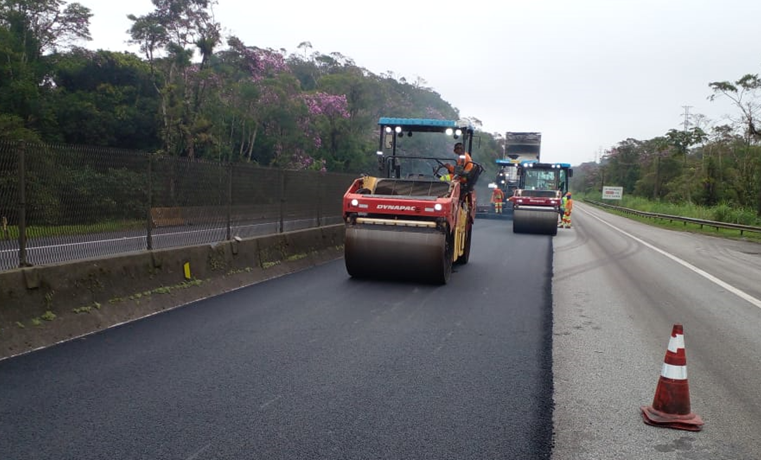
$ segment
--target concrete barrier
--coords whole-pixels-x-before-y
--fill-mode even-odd
[[[314,266],[343,256],[344,226],[341,224],[241,240],[222,242],[216,244],[148,251],[121,256],[26,268],[0,272],[0,359],[6,358],[77,337],[234,289]]]

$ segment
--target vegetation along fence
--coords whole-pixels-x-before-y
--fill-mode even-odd
[[[117,254],[126,252],[209,243],[340,223],[342,210],[341,198],[356,175],[265,168],[246,164],[217,163],[120,150],[64,145],[31,144],[20,142],[0,142],[0,270]]]
[[[670,222],[682,222],[685,226],[689,223],[699,226],[702,230],[703,226],[714,228],[718,231],[720,229],[738,230],[741,236],[746,232],[758,233],[761,234],[761,227],[714,221],[689,217],[679,216],[642,211],[608,204],[591,200],[585,200],[585,202],[601,207],[615,210],[622,213],[632,215],[654,219],[667,220]]]

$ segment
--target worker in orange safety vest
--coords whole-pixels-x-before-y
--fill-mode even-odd
[[[504,192],[498,187],[493,189],[491,198],[491,202],[494,206],[495,213],[500,214],[502,213],[502,209],[504,200]]]
[[[454,146],[453,151],[457,158],[456,165],[444,164],[444,167],[448,170],[450,174],[460,176],[460,181],[465,182],[468,180],[464,176],[468,174],[474,167],[471,156],[468,153],[464,151],[463,143],[458,142]]]
[[[573,207],[573,203],[572,196],[571,192],[567,192],[563,199],[563,207],[564,211],[561,222],[560,227],[567,228],[571,228],[571,215]]]

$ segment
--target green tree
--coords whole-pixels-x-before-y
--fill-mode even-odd
[[[41,142],[41,140],[36,132],[33,131],[26,128],[22,119],[16,115],[4,114],[0,114],[0,141],[24,140],[28,142]]]
[[[606,169],[607,170],[605,184],[617,185],[623,187],[625,193],[631,193],[635,190],[636,184],[640,174],[640,163],[642,151],[642,142],[638,140],[629,138],[629,139],[622,141],[615,147],[607,152],[606,157],[607,162]]]
[[[158,98],[153,88],[149,65],[134,54],[105,51],[94,52],[83,49],[75,49],[70,52],[57,55],[53,79],[55,83],[54,96],[56,112],[63,139],[67,143],[105,146],[152,151],[159,149],[162,145],[158,135]]]
[[[133,24],[130,30],[131,42],[138,45],[147,58],[154,73],[154,86],[161,100],[160,113],[163,124],[161,132],[164,152],[195,158],[197,141],[212,142],[208,135],[209,122],[201,118],[201,108],[209,96],[209,90],[214,84],[213,75],[207,68],[214,51],[221,41],[221,26],[212,19],[211,8],[216,2],[211,0],[152,0],[155,10],[143,16],[128,15]],[[196,50],[200,53],[200,63],[193,63],[192,59]],[[165,58],[156,57],[162,53],[166,54]]]
[[[709,87],[713,90],[713,94],[708,99],[713,100],[719,96],[727,98],[739,109],[740,116],[734,120],[736,126],[744,137],[746,145],[744,149],[748,153],[758,151],[754,146],[761,142],[761,129],[758,125],[758,119],[761,112],[761,80],[757,74],[747,74],[733,83],[728,81],[715,82],[709,83]],[[745,164],[741,170],[741,174],[746,190],[757,190],[756,201],[757,216],[761,216],[761,160],[757,157],[745,159]]]
[[[22,119],[26,128],[40,133],[41,137],[46,140],[57,140],[58,136],[53,113],[47,97],[51,91],[49,54],[57,50],[66,49],[78,40],[90,40],[89,21],[92,16],[89,9],[78,3],[68,4],[61,0],[0,0],[0,78],[0,113],[12,114]]]
[[[729,99],[740,110],[740,118],[735,120],[737,124],[744,127],[744,134],[750,138],[757,141],[761,140],[761,128],[757,126],[760,111],[761,113],[761,80],[757,74],[747,74],[742,77],[733,83],[728,81],[716,82],[709,83],[709,87],[713,90],[713,94],[709,98],[712,102],[717,97],[721,96]]]
[[[70,3],[60,0],[1,0],[0,5],[0,23],[9,27],[14,34],[21,39],[21,58],[24,63],[33,61],[46,53],[71,46],[78,40],[90,40],[89,21],[92,16],[90,9],[78,3]]]

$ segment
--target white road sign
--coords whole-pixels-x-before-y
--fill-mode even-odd
[[[615,200],[622,200],[623,188],[621,187],[614,187],[604,186],[602,193],[602,199]]]

